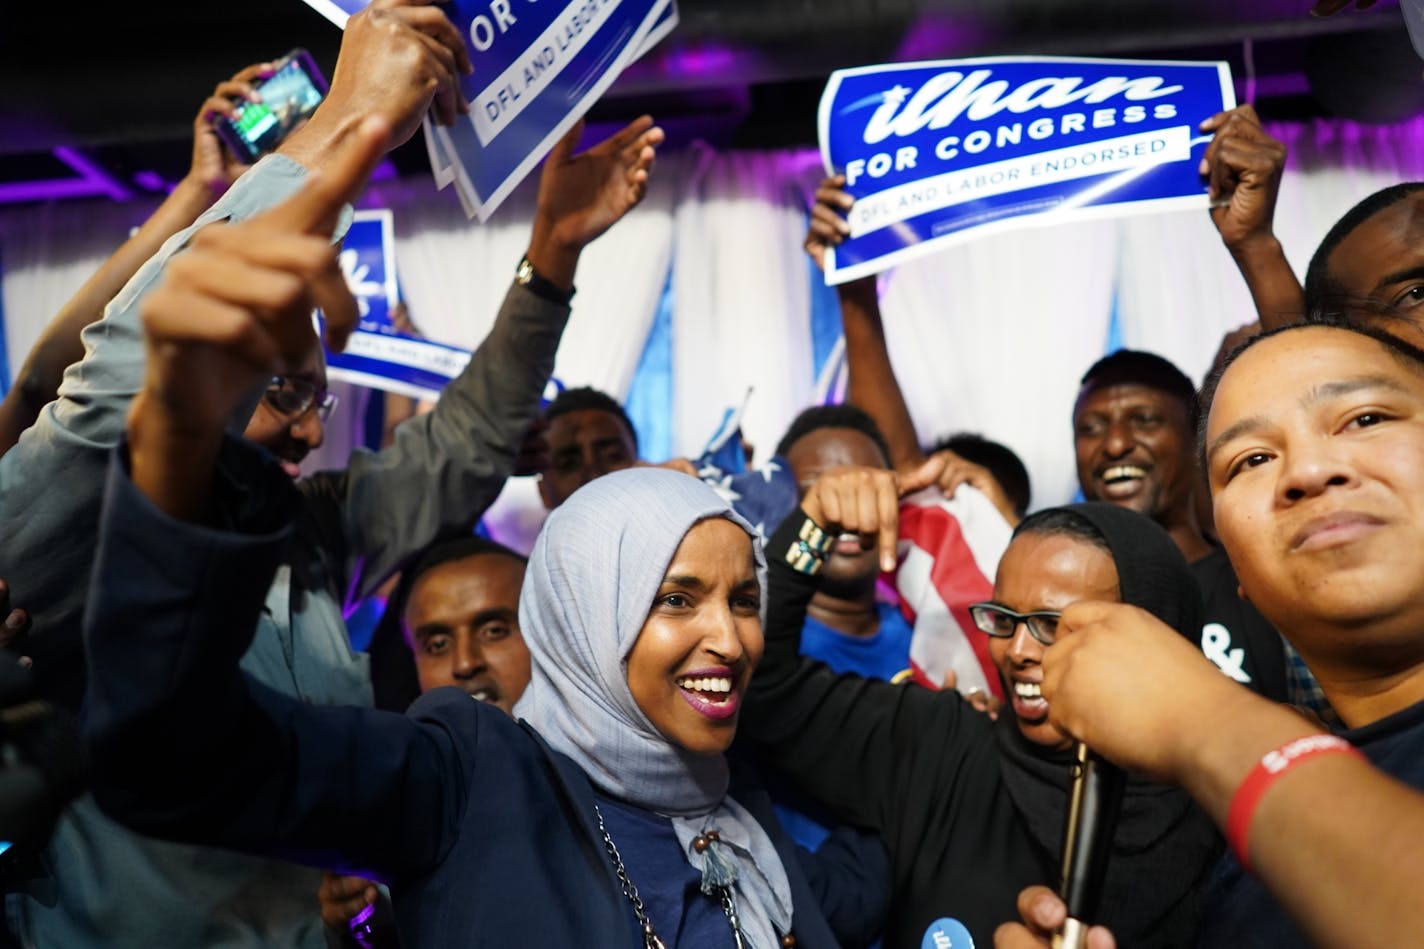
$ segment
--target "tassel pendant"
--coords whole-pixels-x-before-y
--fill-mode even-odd
[[[702,869],[701,892],[708,895],[718,895],[726,888],[731,886],[737,880],[737,867],[723,851],[722,847],[712,845],[721,841],[716,830],[710,830],[693,839],[693,847],[703,858]]]

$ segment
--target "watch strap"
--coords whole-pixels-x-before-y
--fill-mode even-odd
[[[576,291],[572,288],[565,290],[537,272],[526,255],[520,261],[516,269],[515,281],[536,295],[550,302],[564,306],[569,305]]]

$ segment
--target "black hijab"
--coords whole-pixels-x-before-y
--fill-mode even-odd
[[[1222,849],[1222,839],[1213,824],[1184,791],[1129,777],[1113,839],[1112,855],[1105,878],[1098,918],[1115,931],[1119,945],[1165,947],[1193,945],[1199,923],[1206,880]],[[1199,640],[1204,611],[1200,591],[1186,559],[1164,529],[1144,515],[1103,502],[1087,502],[1044,511],[1025,520],[1015,534],[1048,532],[1079,536],[1075,531],[1040,525],[1047,521],[1074,520],[1105,541],[1116,567],[1121,601],[1144,608],[1196,644]],[[1053,867],[1059,864],[1073,757],[1070,750],[1052,750],[1025,740],[1012,714],[1005,714],[995,723],[1005,785],[1030,834]],[[1170,682],[1123,682],[1122,701],[1130,706],[1136,691],[1173,687]]]

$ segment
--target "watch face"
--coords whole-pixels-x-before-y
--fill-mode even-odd
[[[516,271],[516,278],[522,284],[528,284],[534,275],[534,271],[531,263],[525,258],[520,261]]]

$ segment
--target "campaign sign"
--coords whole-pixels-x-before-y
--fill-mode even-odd
[[[426,143],[435,180],[441,188],[454,184],[467,215],[484,221],[630,63],[666,36],[678,23],[674,0],[475,0],[452,0],[441,7],[463,35],[475,71],[460,83],[470,111],[447,128],[425,120]],[[348,18],[366,5],[366,0],[305,0],[343,29]]]
[[[848,215],[852,235],[826,257],[826,282],[840,284],[971,237],[1011,228],[1130,213],[1207,207],[1206,186],[1197,169],[1211,136],[1198,132],[1199,122],[1236,104],[1227,63],[1035,57],[993,57],[853,68],[833,72],[819,105],[819,138],[827,172],[844,174],[856,203]]]
[[[467,213],[485,221],[563,134],[578,120],[630,62],[666,35],[677,23],[673,0],[572,0],[562,6],[530,0],[453,0],[446,13],[467,33],[475,72],[461,81],[470,112],[450,127],[426,125],[435,176],[441,186],[453,179]]]
[[[392,311],[399,299],[395,271],[392,215],[389,210],[356,211],[339,255],[341,267],[359,308],[359,322],[342,353],[327,352],[328,376],[365,386],[419,398],[437,398],[444,386],[464,369],[470,358],[469,351],[423,339],[399,329],[392,320]]]

